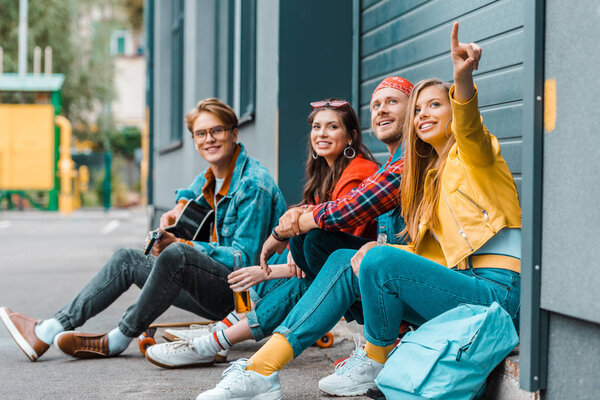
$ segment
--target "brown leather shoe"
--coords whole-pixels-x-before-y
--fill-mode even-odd
[[[56,336],[54,343],[60,351],[75,358],[102,358],[109,357],[108,337],[108,333],[100,334],[88,334],[75,331],[65,331]]]
[[[35,361],[45,353],[48,349],[49,345],[43,342],[35,335],[34,330],[35,326],[42,321],[40,321],[21,313],[16,313],[5,307],[1,307],[0,310],[0,318],[17,344],[31,361]]]

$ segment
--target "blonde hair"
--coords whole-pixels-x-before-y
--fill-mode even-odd
[[[442,153],[438,155],[433,146],[421,140],[418,136],[414,125],[416,102],[421,91],[426,87],[437,86],[445,90],[448,95],[451,85],[436,78],[422,80],[416,85],[409,98],[408,105],[408,112],[404,124],[404,130],[403,145],[405,153],[404,167],[401,186],[401,212],[406,224],[405,229],[400,233],[401,237],[407,235],[413,244],[418,234],[420,221],[424,222],[428,228],[435,230],[439,227],[438,216],[436,212],[441,188],[441,177],[449,150],[455,142],[454,136],[451,135]],[[425,183],[427,172],[432,169],[437,170],[431,181],[431,186],[426,192]]]
[[[207,98],[199,102],[196,107],[188,112],[185,117],[185,122],[189,131],[193,134],[193,124],[201,112],[208,112],[214,115],[224,124],[226,128],[233,129],[238,127],[238,119],[234,110],[229,106],[216,98]]]

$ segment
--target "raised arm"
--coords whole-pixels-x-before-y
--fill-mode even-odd
[[[481,47],[474,43],[461,43],[458,39],[458,30],[459,26],[458,22],[454,22],[451,37],[451,56],[453,64],[454,79],[455,85],[454,99],[461,103],[467,102],[475,94],[473,82],[473,71],[477,70],[482,51]]]
[[[461,43],[458,39],[458,22],[454,22],[451,36],[451,56],[453,63],[453,68],[455,84],[450,92],[450,96],[453,112],[452,129],[456,139],[460,158],[468,165],[472,167],[485,167],[494,163],[496,158],[496,151],[489,133],[483,124],[478,105],[477,91],[473,81],[473,71],[478,68],[482,52],[481,47],[474,43]]]

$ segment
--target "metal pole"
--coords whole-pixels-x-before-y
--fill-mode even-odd
[[[34,49],[33,68],[33,73],[36,77],[40,74],[41,70],[41,60],[42,52],[40,47],[36,46]]]
[[[50,76],[52,73],[52,49],[50,46],[46,46],[44,53],[45,72],[44,70],[44,72],[46,76]]]
[[[18,57],[18,74],[20,78],[24,78],[27,72],[27,40],[28,28],[27,24],[28,16],[28,0],[20,0],[19,5],[19,41],[18,46],[19,50]]]

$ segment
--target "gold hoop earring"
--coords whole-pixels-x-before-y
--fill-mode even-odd
[[[415,144],[415,148],[414,150],[417,155],[422,158],[426,158],[430,155],[432,150],[432,146],[429,147],[429,151],[427,155],[424,156],[420,154],[417,150],[416,143]]]
[[[445,136],[449,138],[452,136],[452,130],[450,130],[450,135],[448,135],[448,130],[447,132],[448,125],[452,120],[452,118],[450,118],[447,122],[445,128]]]

